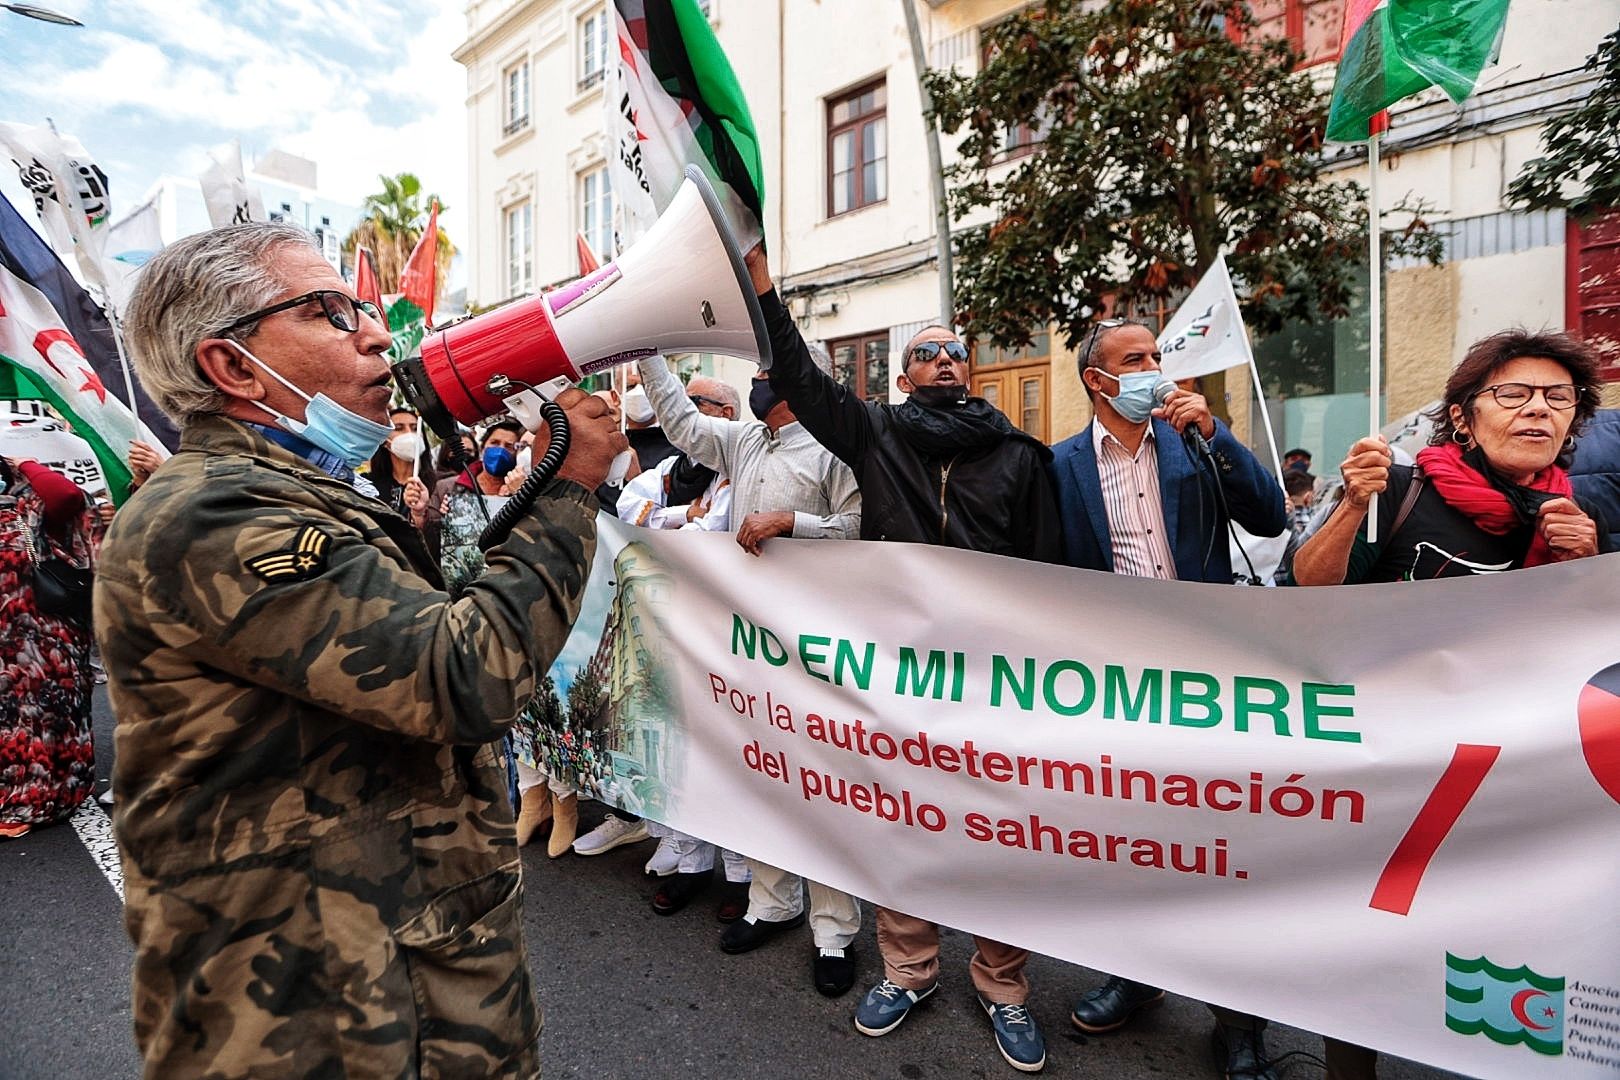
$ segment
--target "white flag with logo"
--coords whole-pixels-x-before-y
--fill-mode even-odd
[[[84,280],[105,292],[107,283],[102,264],[110,216],[110,206],[107,178],[78,140],[47,128],[0,122],[0,142],[15,163],[21,181],[29,190],[47,238],[60,255],[74,255]]]
[[[121,317],[136,281],[136,272],[164,247],[156,202],[157,195],[138,208],[111,225],[106,242],[104,268],[109,288],[109,297]]]
[[[267,221],[260,194],[256,187],[250,186],[244,178],[240,141],[232,141],[228,146],[211,154],[213,164],[198,178],[212,226],[217,227],[251,221]]]
[[[1165,376],[1177,380],[1197,377],[1251,363],[1252,355],[1238,304],[1223,255],[1218,257],[1166,326],[1158,341],[1163,357],[1161,366]]]

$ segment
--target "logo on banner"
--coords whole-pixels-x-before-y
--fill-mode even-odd
[[[1468,960],[1446,953],[1445,1022],[1449,1029],[1463,1035],[1483,1035],[1504,1046],[1523,1045],[1543,1055],[1556,1056],[1564,1052],[1565,978],[1544,976],[1523,965],[1508,970],[1483,956]]]

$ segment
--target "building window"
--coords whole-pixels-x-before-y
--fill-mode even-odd
[[[1002,128],[1000,146],[995,160],[1002,161],[1027,155],[1043,140],[1051,125],[1044,103],[1037,111],[1036,124],[1032,125],[1021,123]],[[987,33],[981,31],[980,64],[981,72],[997,54]]]
[[[608,52],[609,28],[612,22],[611,9],[603,9],[586,16],[579,24],[581,52],[580,74],[578,80],[578,88],[582,91],[597,85],[604,78]]]
[[[1048,361],[1050,354],[1050,336],[1045,330],[1032,335],[1030,344],[1016,348],[1007,348],[994,345],[987,341],[975,343],[972,353],[972,366],[974,370],[986,367],[1014,365]]]
[[[828,349],[833,365],[833,377],[863,400],[884,402],[888,400],[888,382],[890,341],[888,332],[884,331],[840,339],[828,343]]]
[[[526,59],[504,71],[503,79],[505,90],[505,104],[503,124],[503,135],[511,135],[526,128],[530,122],[530,64]]]
[[[886,85],[880,81],[828,102],[828,129],[829,217],[885,200],[886,196]]]
[[[532,203],[525,202],[506,210],[505,215],[505,228],[507,263],[507,295],[512,296],[522,295],[533,290],[533,234]]]
[[[1286,39],[1303,57],[1300,67],[1335,61],[1338,57],[1344,10],[1343,0],[1250,0],[1249,6],[1254,20],[1252,36],[1262,39]]]
[[[579,231],[600,261],[605,262],[613,256],[612,201],[605,167],[581,175],[579,183],[580,210]]]

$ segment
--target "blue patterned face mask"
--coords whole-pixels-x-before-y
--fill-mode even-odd
[[[337,457],[351,468],[355,468],[369,459],[386,438],[393,434],[392,425],[371,421],[337,404],[323,393],[311,397],[236,341],[230,341],[242,354],[307,402],[305,421],[297,421],[259,402],[252,403],[274,418],[279,426]]]
[[[1154,407],[1154,390],[1163,377],[1160,371],[1154,370],[1127,373],[1123,376],[1116,376],[1098,367],[1099,373],[1119,383],[1120,391],[1117,396],[1102,395],[1122,417],[1134,423],[1148,420]]]

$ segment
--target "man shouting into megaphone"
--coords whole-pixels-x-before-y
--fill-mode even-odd
[[[571,389],[557,398],[572,423],[572,446],[555,479],[487,558],[488,570],[452,603],[416,529],[384,504],[354,490],[353,471],[389,435],[388,329],[327,264],[309,233],[283,225],[247,224],[213,230],[172,244],[144,267],[128,313],[127,334],[142,383],[182,430],[182,447],[120,512],[103,546],[94,617],[116,718],[115,826],[127,888],[126,924],[135,945],[134,1022],[147,1076],[537,1076],[539,1019],[522,942],[518,850],[498,743],[560,649],[575,619],[595,548],[593,492],[626,444],[600,400]]]

